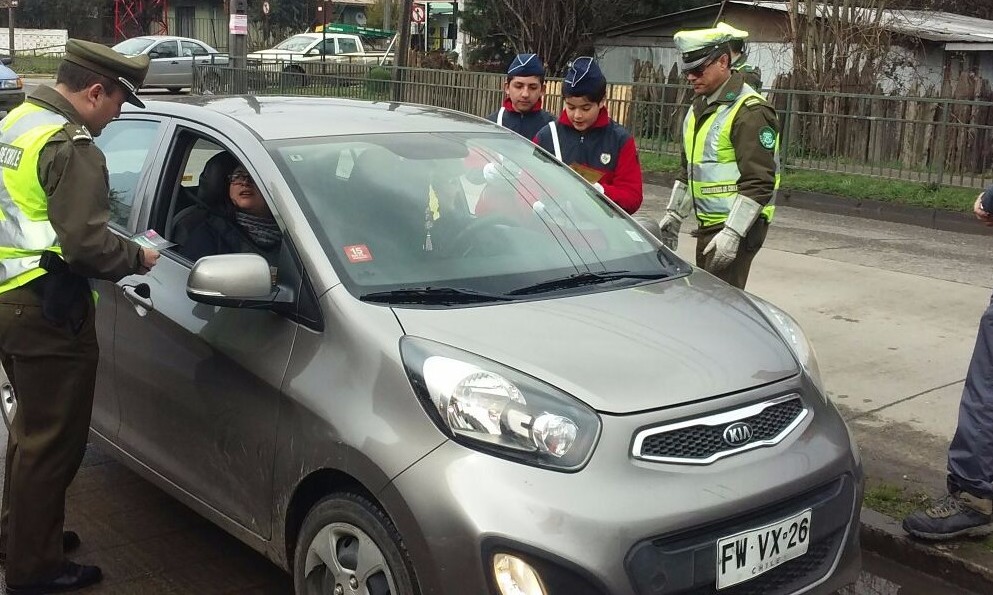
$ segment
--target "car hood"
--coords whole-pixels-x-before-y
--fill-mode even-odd
[[[393,308],[406,334],[451,345],[512,367],[566,391],[602,413],[626,413],[661,408],[741,391],[799,374],[799,367],[788,346],[743,293],[699,272],[688,277],[623,289],[577,296],[453,309]]]

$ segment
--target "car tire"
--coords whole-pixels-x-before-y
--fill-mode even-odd
[[[5,370],[0,365],[0,415],[2,415],[5,426],[10,431],[17,409],[17,402],[13,387],[9,379]]]
[[[167,89],[169,93],[176,94],[181,92],[182,88],[183,87],[168,87]]]
[[[309,83],[308,78],[303,68],[299,66],[289,66],[283,69],[285,81],[285,86],[292,87],[306,87]]]
[[[220,93],[221,81],[221,77],[219,73],[215,72],[209,72],[204,75],[202,91],[208,91],[214,94]]]
[[[413,569],[405,546],[393,523],[378,506],[363,496],[353,493],[342,493],[326,497],[313,506],[305,518],[297,540],[293,566],[295,595],[310,595],[341,592],[374,595],[418,595]],[[362,560],[364,568],[357,568],[357,562]]]

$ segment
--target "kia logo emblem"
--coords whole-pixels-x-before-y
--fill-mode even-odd
[[[741,446],[751,441],[753,436],[752,428],[746,423],[742,422],[737,422],[726,427],[723,433],[723,439],[729,446]]]

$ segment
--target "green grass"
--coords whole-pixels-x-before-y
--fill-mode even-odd
[[[20,55],[15,54],[14,61],[10,66],[18,75],[43,74],[55,75],[61,61],[61,57],[49,56],[42,56]]]
[[[951,187],[941,187],[915,182],[886,179],[859,175],[822,172],[789,170],[782,175],[782,188],[819,192],[863,200],[873,200],[896,203],[919,207],[928,207],[953,211],[970,212],[980,190],[971,188]]]
[[[971,212],[976,196],[980,193],[979,189],[956,187],[938,187],[917,182],[894,180],[861,175],[799,170],[787,170],[782,175],[781,188],[823,193],[859,200],[873,200],[919,207],[925,207],[962,212]],[[679,156],[650,152],[640,152],[640,159],[643,170],[649,172],[674,174],[679,172],[680,162]]]
[[[930,500],[927,496],[921,493],[915,494],[908,494],[903,488],[887,484],[879,484],[871,487],[867,487],[864,498],[864,505],[871,509],[897,519],[901,519],[929,504]]]

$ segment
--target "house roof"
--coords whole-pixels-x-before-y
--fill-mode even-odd
[[[993,21],[946,12],[915,10],[885,9],[879,19],[880,24],[887,30],[926,40],[945,43],[954,43],[957,49],[964,49],[962,44],[977,43],[993,43]],[[626,35],[665,24],[694,14],[720,10],[721,3],[717,3],[693,9],[652,18],[611,29],[603,33],[608,37]],[[729,0],[728,4],[782,12],[789,12],[789,3],[781,1],[757,0]],[[862,18],[874,18],[875,9],[852,8]],[[819,15],[828,14],[832,7],[819,3],[816,10]],[[800,11],[805,11],[805,4],[799,4]]]

